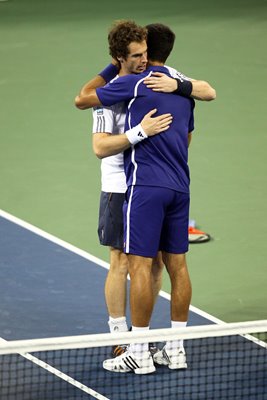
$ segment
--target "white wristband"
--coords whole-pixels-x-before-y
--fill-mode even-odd
[[[133,128],[125,132],[126,135],[129,141],[132,145],[134,145],[140,142],[148,137],[146,133],[144,131],[141,125],[141,123]]]

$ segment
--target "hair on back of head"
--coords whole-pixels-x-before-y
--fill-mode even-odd
[[[173,48],[175,40],[175,35],[173,31],[167,26],[159,23],[152,24],[146,25],[147,33],[148,58],[151,61],[158,61],[164,63],[167,59],[171,52]]]

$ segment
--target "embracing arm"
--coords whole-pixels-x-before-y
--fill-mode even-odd
[[[191,80],[192,84],[192,88],[191,97],[192,97],[197,100],[208,101],[215,100],[216,98],[216,92],[214,88],[207,82],[202,80]],[[177,82],[177,87],[179,84],[177,80]]]
[[[100,159],[117,154],[125,150],[131,146],[131,144],[128,139],[125,133],[123,134],[114,134],[102,132],[93,134],[92,143],[93,150],[96,156]]]
[[[163,114],[157,117],[152,117],[152,115],[156,113],[157,109],[153,109],[145,115],[143,119],[140,124],[122,134],[114,134],[103,132],[93,133],[93,150],[97,157],[101,159],[109,156],[114,155],[119,153],[147,138],[155,135],[164,131],[168,129],[172,121],[172,117],[171,114]]]
[[[95,106],[102,105],[96,93],[95,89],[103,86],[112,79],[118,74],[118,66],[115,60],[112,60],[112,63],[108,65],[105,69],[92,79],[83,86],[80,92],[75,98],[75,103],[76,107],[82,110],[90,108]]]
[[[187,85],[190,81],[191,92],[189,96],[195,99],[205,101],[210,101],[216,99],[216,92],[214,88],[212,88],[210,84],[206,81],[190,79],[191,80],[183,80],[172,78],[165,74],[158,72],[154,72],[150,77],[145,79],[144,82],[148,87],[155,91],[174,92],[178,93],[182,89],[182,85]]]
[[[93,83],[97,84],[98,80],[99,82],[103,79],[101,77],[97,77],[95,78],[94,78],[86,84],[83,87],[80,92],[75,98],[75,103],[76,107],[82,110],[83,110],[96,106],[101,105],[100,101],[96,93],[95,89],[90,88],[90,85]],[[99,84],[96,88],[104,85]]]

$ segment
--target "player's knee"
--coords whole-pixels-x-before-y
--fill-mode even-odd
[[[112,274],[115,274],[122,275],[126,277],[128,273],[128,266],[126,264],[122,263],[123,264],[118,263],[116,264],[110,264],[110,269],[109,269]]]
[[[155,259],[154,261],[153,259],[152,269],[153,273],[157,273],[161,274],[163,270],[164,266],[164,264],[162,260],[159,260]]]
[[[154,282],[160,282],[162,281],[162,277],[164,265],[163,262],[159,262],[156,260],[152,265],[152,274]]]
[[[110,265],[109,271],[111,274],[115,274],[118,275],[123,276],[126,278],[128,274],[128,263],[123,260],[117,260],[117,262],[113,260],[112,264],[111,262]]]
[[[139,279],[145,282],[149,281],[151,278],[151,269],[146,267],[145,265],[136,264],[132,264],[129,268],[130,279],[132,280],[135,279]]]

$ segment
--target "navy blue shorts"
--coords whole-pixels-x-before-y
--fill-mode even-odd
[[[124,253],[131,254],[147,257],[155,257],[158,251],[161,250],[169,253],[180,254],[185,254],[188,250],[188,231],[189,209],[190,198],[189,194],[179,192],[166,188],[143,186],[133,186],[127,189],[126,198],[123,208],[124,222]]]
[[[102,245],[113,247],[118,249],[123,250],[123,215],[122,210],[123,204],[125,197],[125,193],[113,193],[101,192],[99,211],[99,215],[98,232],[99,240]]]

